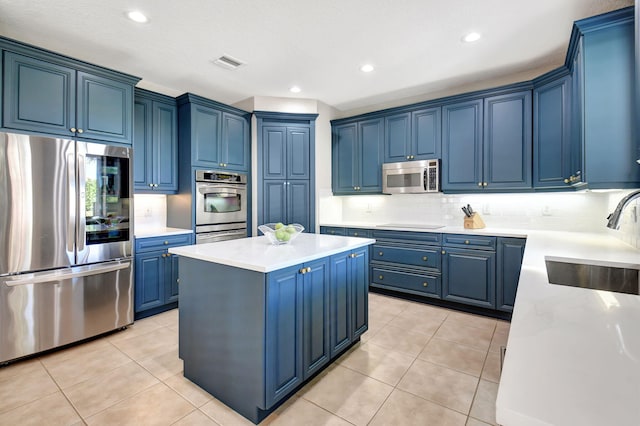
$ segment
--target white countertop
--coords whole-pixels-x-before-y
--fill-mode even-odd
[[[188,229],[165,227],[135,227],[134,232],[136,238],[148,238],[152,237],[172,235],[185,234],[189,234],[193,232],[192,230]]]
[[[506,237],[526,238],[527,232],[520,229],[497,228],[468,229],[461,226],[445,226],[435,223],[422,224],[416,223],[397,224],[377,223],[363,223],[342,222],[338,223],[323,223],[319,226],[367,229],[393,230],[419,232],[445,233],[456,234],[483,235]]]
[[[550,284],[546,274],[545,256],[585,263],[640,265],[640,251],[606,234],[592,234],[560,232],[527,231],[528,236],[496,405],[496,417],[499,424],[506,426],[551,425],[640,425],[640,296]]]
[[[328,256],[374,243],[374,239],[303,233],[288,245],[272,245],[265,236],[247,238],[204,244],[170,248],[169,252],[177,255],[265,273]]]

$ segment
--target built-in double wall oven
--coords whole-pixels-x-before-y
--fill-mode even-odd
[[[196,170],[195,178],[196,184],[196,198],[195,202],[196,214],[196,244],[201,244],[234,239],[247,237],[247,175],[240,173],[214,171]]]

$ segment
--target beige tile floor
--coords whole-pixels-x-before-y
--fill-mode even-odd
[[[472,425],[495,424],[495,402],[499,378],[499,348],[507,342],[509,323],[370,293],[370,325],[360,342],[314,379],[262,423],[272,425]],[[178,310],[173,310],[137,322],[126,330],[83,344],[0,368],[0,425],[250,425],[250,423],[182,376],[182,362],[178,357]]]

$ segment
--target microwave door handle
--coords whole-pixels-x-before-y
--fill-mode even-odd
[[[423,185],[424,191],[427,191],[428,187],[428,168],[425,168],[423,171]]]

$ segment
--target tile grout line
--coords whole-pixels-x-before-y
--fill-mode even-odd
[[[83,424],[86,425],[88,424],[83,416],[79,412],[76,407],[68,397],[59,384],[55,379],[45,364],[38,357],[38,360],[44,369],[47,374],[51,379],[59,390],[59,391],[80,419]]]

